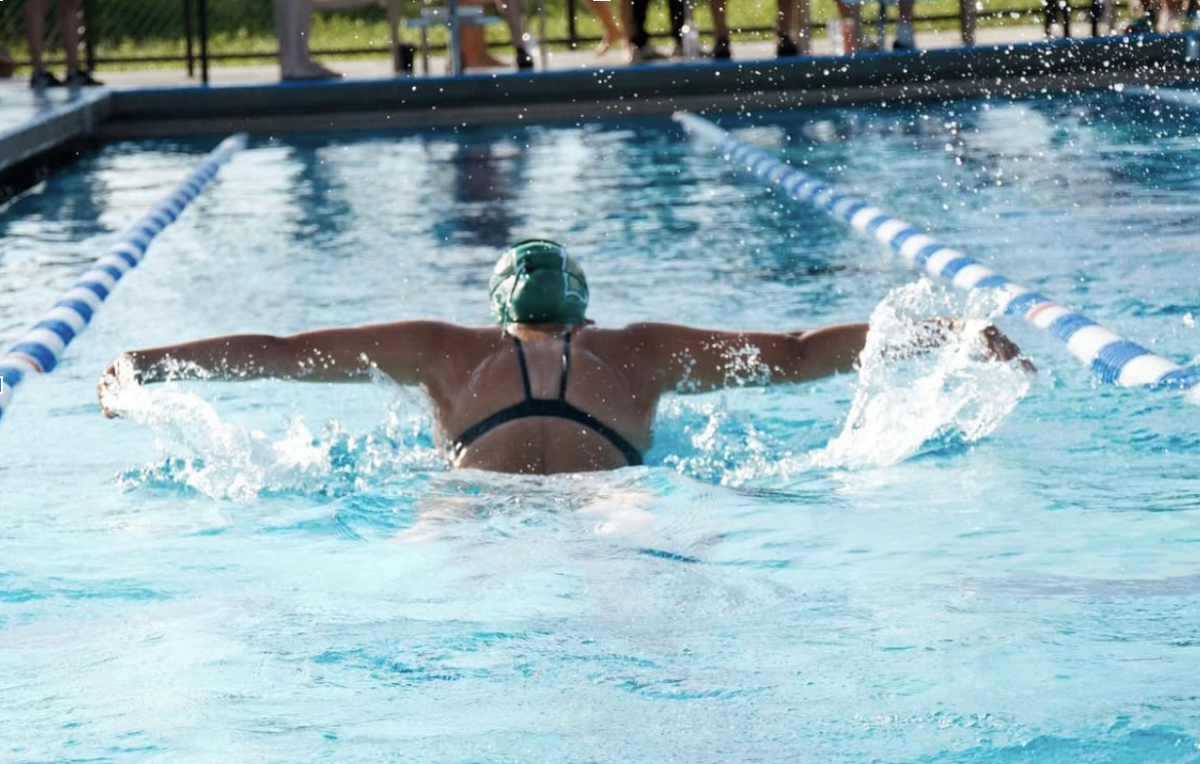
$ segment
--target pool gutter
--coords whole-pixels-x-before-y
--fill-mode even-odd
[[[250,133],[259,135],[435,126],[558,123],[668,115],[682,108],[703,114],[752,112],[800,107],[929,100],[963,97],[998,97],[1099,89],[1117,84],[1154,85],[1197,79],[1200,69],[1200,34],[1100,38],[931,50],[909,53],[870,53],[847,57],[802,57],[797,59],[666,64],[608,69],[472,75],[455,78],[395,78],[371,81],[284,83],[250,86],[165,88],[73,92],[57,104],[45,104],[33,119],[0,133],[0,203],[42,179],[50,170],[104,140]]]
[[[70,99],[57,106],[49,106],[24,123],[0,132],[0,204],[7,202],[13,195],[35,184],[55,167],[71,162],[82,153],[93,147],[100,139],[96,128],[112,116],[113,94],[102,91],[77,91],[72,93]]]
[[[789,60],[713,62],[519,74],[470,75],[457,78],[399,78],[383,80],[206,88],[170,88],[114,91],[112,115],[99,128],[105,139],[248,132],[273,135],[286,132],[593,120],[669,114],[682,108],[706,113],[829,105],[1062,92],[1103,88],[1118,83],[1147,85],[1195,78],[1199,65],[1195,58],[1200,38],[1192,35],[1149,35],[932,50],[909,53],[874,53],[845,57],[806,57]]]

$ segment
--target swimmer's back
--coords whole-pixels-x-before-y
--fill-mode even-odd
[[[602,329],[589,325],[560,328],[542,328],[537,325],[513,325],[506,334],[497,327],[477,328],[447,327],[446,346],[455,350],[431,365],[422,380],[432,398],[443,437],[451,449],[459,436],[501,411],[526,399],[519,354],[524,352],[531,397],[538,400],[558,400],[564,373],[563,348],[569,348],[567,383],[563,401],[594,418],[617,434],[617,443],[592,428],[573,420],[548,416],[530,416],[508,420],[480,434],[453,457],[457,466],[504,472],[541,474],[602,470],[628,466],[630,460],[618,444],[622,440],[641,454],[649,447],[651,425],[660,392],[654,373],[640,365],[630,329]],[[569,328],[569,344],[563,340]]]

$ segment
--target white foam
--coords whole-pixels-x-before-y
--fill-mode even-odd
[[[929,281],[925,280],[894,290],[873,312],[868,340],[862,355],[858,386],[842,432],[810,457],[815,466],[849,468],[890,465],[907,459],[942,440],[968,444],[977,442],[993,432],[1030,388],[1028,375],[1011,365],[981,359],[977,332],[988,324],[989,314],[968,303],[965,331],[937,349],[918,352],[913,358],[897,359],[921,345],[921,337],[928,337],[929,327],[920,320],[946,314],[947,293],[935,290]]]

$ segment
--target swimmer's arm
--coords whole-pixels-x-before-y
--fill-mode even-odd
[[[144,383],[162,382],[168,379],[250,380],[267,378],[319,382],[342,382],[367,381],[376,367],[399,383],[410,384],[422,381],[422,375],[438,356],[434,351],[444,344],[449,325],[427,321],[409,322],[321,330],[288,336],[256,335],[231,335],[124,353],[135,369],[138,381]]]
[[[351,381],[356,378],[365,378],[368,364],[358,359],[351,360],[335,350],[335,339],[325,331],[291,336],[253,335],[232,335],[128,352],[124,355],[133,364],[138,381],[144,384],[175,380],[245,381],[268,378],[290,380],[321,381]]]
[[[641,324],[629,328],[640,336],[640,348],[656,362],[663,390],[702,392],[724,387],[803,382],[855,370],[869,330],[868,323],[851,323],[786,333],[712,331],[667,324]],[[981,340],[986,354],[995,360],[1006,361],[1017,358],[1027,371],[1035,371],[1032,363],[1021,357],[1019,348],[993,325],[982,329]],[[957,322],[947,319],[933,319],[926,322],[928,329],[913,348],[917,351],[940,346],[963,327]]]
[[[864,323],[834,325],[814,330],[785,333],[715,331],[668,324],[648,324],[629,326],[640,349],[657,368],[662,389],[683,392],[702,392],[732,386],[751,386],[785,382],[802,382],[853,370],[866,340],[868,325]]]

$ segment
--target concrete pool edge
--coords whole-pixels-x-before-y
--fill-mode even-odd
[[[52,168],[68,163],[99,141],[97,128],[112,115],[112,93],[98,91],[77,93],[69,102],[48,109],[21,125],[0,132],[0,204],[4,204],[14,195],[36,183]]]
[[[1194,55],[1200,47],[1200,37],[1181,34],[1102,38],[931,50],[902,54],[875,53],[848,57],[805,57],[787,61],[771,60],[671,65],[423,79],[403,78],[369,81],[207,88],[171,88],[113,91],[113,112],[99,132],[106,139],[248,132],[263,134],[340,130],[518,123],[666,116],[679,109],[719,111],[880,102],[978,96],[1002,96],[1103,88],[1117,83],[1158,84],[1192,78],[1200,69]]]
[[[225,135],[237,132],[268,135],[296,132],[516,124],[665,116],[682,109],[708,114],[807,107],[973,97],[1001,97],[1098,89],[1118,84],[1153,85],[1197,79],[1200,69],[1200,35],[1191,33],[1081,39],[928,50],[910,53],[870,53],[847,57],[812,56],[781,61],[776,59],[660,65],[513,74],[470,75],[458,78],[413,78],[209,87],[119,89],[82,93],[15,128],[0,133],[0,204],[45,177],[46,173],[105,140]]]

